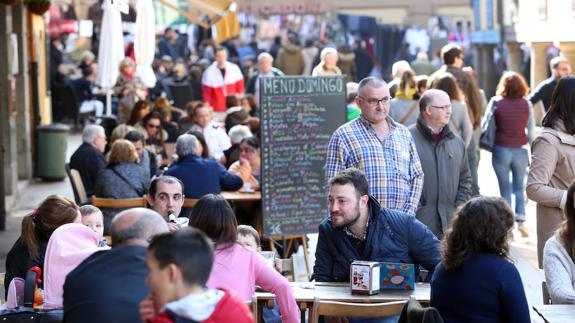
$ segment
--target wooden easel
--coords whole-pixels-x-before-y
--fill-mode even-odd
[[[276,241],[281,242],[284,247],[284,254],[282,258],[289,258],[290,252],[293,248],[294,241],[300,240],[303,247],[305,264],[306,264],[306,276],[309,280],[311,271],[309,261],[308,250],[307,237],[303,233],[299,235],[273,236],[268,237],[270,250],[277,251],[275,245]],[[296,276],[294,272],[294,281]]]

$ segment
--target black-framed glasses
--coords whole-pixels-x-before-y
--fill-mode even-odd
[[[388,96],[385,97],[380,99],[374,98],[365,98],[361,96],[357,96],[362,100],[365,101],[368,105],[372,106],[376,106],[380,104],[384,104],[384,105],[389,103],[391,98]]]
[[[450,103],[449,105],[441,106],[437,106],[429,105],[433,108],[439,109],[442,110],[449,110],[453,107],[452,106]]]

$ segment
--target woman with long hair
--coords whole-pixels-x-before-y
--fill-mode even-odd
[[[565,220],[561,225],[554,236],[547,241],[544,248],[543,264],[547,286],[551,300],[553,304],[575,304],[575,180],[568,188],[566,202],[563,212]]]
[[[439,311],[445,322],[530,322],[529,309],[520,275],[517,269],[510,260],[508,238],[514,223],[514,214],[503,199],[495,197],[476,197],[463,204],[455,213],[451,226],[443,241],[442,259],[435,269],[431,282],[431,305]]]
[[[128,120],[127,124],[131,126],[135,126],[139,125],[142,119],[152,111],[152,105],[150,101],[145,100],[141,100],[137,102],[136,102],[133,109],[132,109],[129,120]]]
[[[31,267],[36,266],[42,269],[44,265],[44,258],[48,241],[53,232],[59,227],[68,223],[81,223],[81,217],[78,206],[73,201],[62,195],[49,195],[34,211],[27,215],[22,220],[22,228],[21,235],[12,247],[7,256],[6,261],[6,271],[4,279],[5,290],[7,291],[9,285],[13,278],[18,277],[25,279],[27,272]]]
[[[523,237],[528,237],[528,231],[523,224],[525,220],[525,208],[524,204],[525,180],[529,159],[528,144],[533,141],[534,133],[534,126],[531,103],[526,99],[529,89],[523,77],[516,72],[505,72],[500,80],[496,92],[497,96],[493,97],[489,103],[488,108],[495,108],[493,115],[496,125],[495,142],[492,152],[492,165],[497,177],[501,197],[505,199],[509,205],[513,207],[511,196],[514,195],[515,216],[519,231]],[[510,173],[513,177],[510,182]]]
[[[267,264],[265,259],[257,252],[249,250],[237,242],[238,235],[236,218],[234,212],[228,202],[221,195],[207,194],[200,199],[191,211],[189,225],[203,231],[214,243],[214,262],[211,274],[207,283],[207,287],[212,288],[221,287],[233,290],[243,299],[247,301],[251,299],[257,285],[267,291],[271,291],[275,294],[282,316],[282,322],[299,322],[299,310],[292,293],[291,287],[286,278],[281,275],[271,266]]]
[[[531,146],[531,163],[527,180],[526,192],[529,198],[537,203],[537,241],[539,265],[542,268],[542,256],[544,245],[559,226],[563,219],[562,209],[567,198],[567,189],[575,177],[575,114],[575,77],[569,76],[559,80],[553,93],[550,107],[542,122],[543,127]]]

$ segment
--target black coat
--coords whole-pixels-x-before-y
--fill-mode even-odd
[[[104,155],[90,144],[84,143],[73,153],[70,159],[70,168],[78,170],[82,179],[87,196],[90,197],[94,194],[95,184],[100,170],[106,168],[107,164]]]
[[[145,282],[148,271],[145,264],[146,248],[142,247],[119,247],[114,249],[96,252],[86,259],[67,276],[64,286],[64,311],[65,321],[69,323],[79,322],[83,323],[118,322],[141,322],[139,311],[139,303],[149,295],[149,290]]]

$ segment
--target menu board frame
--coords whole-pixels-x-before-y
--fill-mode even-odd
[[[259,79],[259,85],[261,120],[261,146],[263,235],[267,237],[317,233],[318,224],[328,215],[324,168],[329,140],[333,132],[346,121],[346,76],[313,77],[309,76],[283,76],[281,77],[263,77]]]

